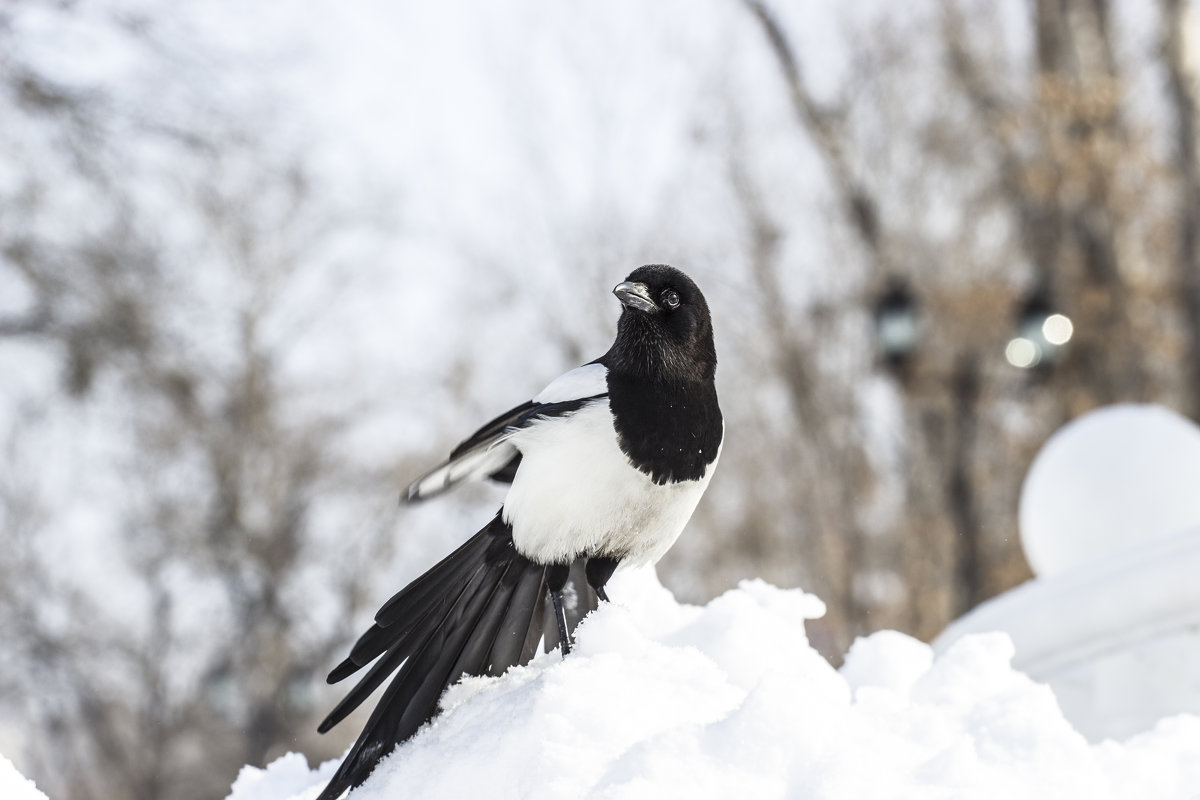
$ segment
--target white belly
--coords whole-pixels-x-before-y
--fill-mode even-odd
[[[582,555],[613,555],[632,565],[656,562],[671,547],[693,512],[712,475],[716,459],[699,480],[655,485],[650,477],[634,468],[618,445],[607,400],[600,400],[569,416],[544,420],[514,434],[509,441],[524,454],[504,506],[504,519],[512,526],[514,547],[525,556],[540,563],[564,563]]]

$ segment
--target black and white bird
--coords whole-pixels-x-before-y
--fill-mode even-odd
[[[605,355],[556,379],[532,399],[489,422],[454,449],[448,460],[410,485],[404,499],[410,502],[431,498],[465,482],[489,478],[511,484],[501,511],[479,533],[388,601],[342,663],[328,675],[333,684],[376,662],[319,726],[322,733],[341,721],[398,669],[358,739],[318,800],[333,800],[364,781],[381,758],[435,715],[442,691],[463,675],[499,675],[511,666],[527,664],[541,644],[547,651],[561,643],[563,655],[570,651],[572,623],[606,597],[605,585],[617,566],[656,563],[676,541],[712,477],[722,446],[723,422],[714,384],[716,357],[710,313],[702,292],[685,274],[667,265],[638,267],[613,290],[623,306],[614,343]]]

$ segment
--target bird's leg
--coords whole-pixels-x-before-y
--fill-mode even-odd
[[[546,583],[553,605],[559,633],[559,639],[562,646],[562,655],[564,659],[571,649],[571,643],[562,596],[562,591],[568,579],[570,570],[570,563],[550,565],[546,571]]]
[[[586,567],[586,574],[588,583],[596,593],[599,599],[605,602],[610,601],[604,588],[619,563],[618,559],[608,556],[592,556],[588,561]]]

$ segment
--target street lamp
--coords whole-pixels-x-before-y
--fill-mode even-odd
[[[915,299],[906,281],[894,277],[877,300],[873,311],[876,344],[884,362],[890,369],[897,370],[903,368],[915,351],[920,336],[918,313]]]
[[[1054,310],[1045,292],[1038,289],[1024,300],[1018,313],[1016,335],[1006,344],[1005,355],[1010,364],[1021,369],[1028,369],[1051,364],[1058,360],[1064,347],[1072,338],[1074,330],[1072,321],[1065,315]]]

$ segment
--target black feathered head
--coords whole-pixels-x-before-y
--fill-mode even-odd
[[[694,282],[682,271],[666,265],[647,265],[635,270],[612,290],[624,306],[618,325],[617,337],[608,356],[609,368],[677,381],[710,380],[715,373],[716,357],[710,313],[705,298]]]

